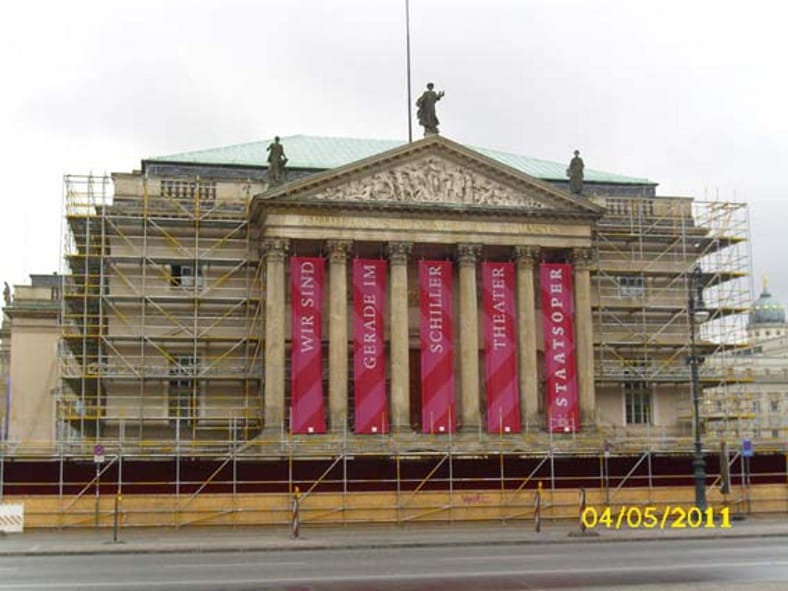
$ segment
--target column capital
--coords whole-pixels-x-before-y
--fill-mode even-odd
[[[289,239],[283,238],[274,238],[270,239],[264,239],[261,243],[262,256],[267,258],[267,260],[274,262],[283,262],[290,245]]]
[[[572,253],[573,261],[576,269],[584,271],[590,270],[594,260],[593,251],[591,248],[573,248]]]
[[[475,265],[482,251],[482,246],[479,244],[470,244],[462,243],[457,245],[457,258],[461,266],[471,266]]]
[[[407,259],[411,252],[413,244],[412,242],[389,242],[387,245],[387,253],[392,264],[407,264]]]
[[[540,259],[541,251],[540,246],[521,245],[523,246],[515,246],[513,249],[514,256],[518,265],[526,269],[533,269],[535,265]]]
[[[330,262],[334,263],[345,262],[352,247],[352,241],[348,240],[327,240],[326,242],[329,252],[329,256]]]

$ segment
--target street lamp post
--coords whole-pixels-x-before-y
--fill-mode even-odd
[[[709,312],[706,308],[703,298],[703,279],[701,267],[698,265],[693,269],[688,286],[688,306],[690,325],[690,354],[689,358],[692,400],[694,413],[693,418],[694,444],[693,469],[695,484],[695,504],[701,511],[705,511],[706,507],[705,481],[706,481],[705,461],[702,444],[699,402],[700,396],[699,365],[703,359],[697,354],[696,345],[696,326],[706,321],[709,316]]]

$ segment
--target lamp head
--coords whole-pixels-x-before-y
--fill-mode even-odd
[[[710,312],[706,307],[703,295],[703,272],[700,265],[697,265],[693,270],[693,275],[695,286],[695,291],[694,298],[691,298],[691,313],[693,318],[693,322],[697,324],[701,324],[707,321],[710,316]]]
[[[700,324],[704,323],[708,320],[710,316],[710,312],[706,309],[698,305],[703,305],[703,302],[699,302],[696,304],[696,308],[693,312],[693,319],[696,324]]]

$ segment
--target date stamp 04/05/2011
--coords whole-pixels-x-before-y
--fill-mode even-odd
[[[696,529],[700,528],[711,529],[724,529],[731,528],[730,517],[730,510],[727,506],[716,510],[710,507],[703,510],[695,506],[687,508],[680,506],[673,506],[669,505],[662,508],[651,506],[644,507],[624,505],[616,509],[608,507],[598,509],[594,507],[587,507],[582,511],[581,520],[583,527],[589,529],[602,528],[618,530],[623,528],[634,529]]]

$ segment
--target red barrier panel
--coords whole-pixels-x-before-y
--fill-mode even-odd
[[[547,385],[547,405],[548,429],[554,433],[572,432],[577,431],[579,425],[574,328],[573,282],[573,266],[569,264],[550,264],[542,263],[540,267],[541,297]]]
[[[387,264],[385,260],[354,259],[353,264],[353,293],[354,315],[353,321],[354,369],[355,432],[361,434],[388,433],[389,429],[385,381],[384,324],[386,297],[386,274]]]
[[[292,350],[291,354],[292,386],[291,430],[293,434],[326,433],[322,379],[322,314],[324,275],[324,258],[292,257],[291,261],[292,311]]]
[[[419,261],[420,300],[421,370],[422,394],[422,429],[424,433],[446,433],[455,431],[455,401],[452,332],[452,263],[445,261]]]
[[[514,276],[514,267],[512,263],[485,262],[481,264],[482,270],[483,308],[483,323],[485,347],[485,369],[487,404],[487,429],[489,433],[519,433],[521,429],[517,359]]]

